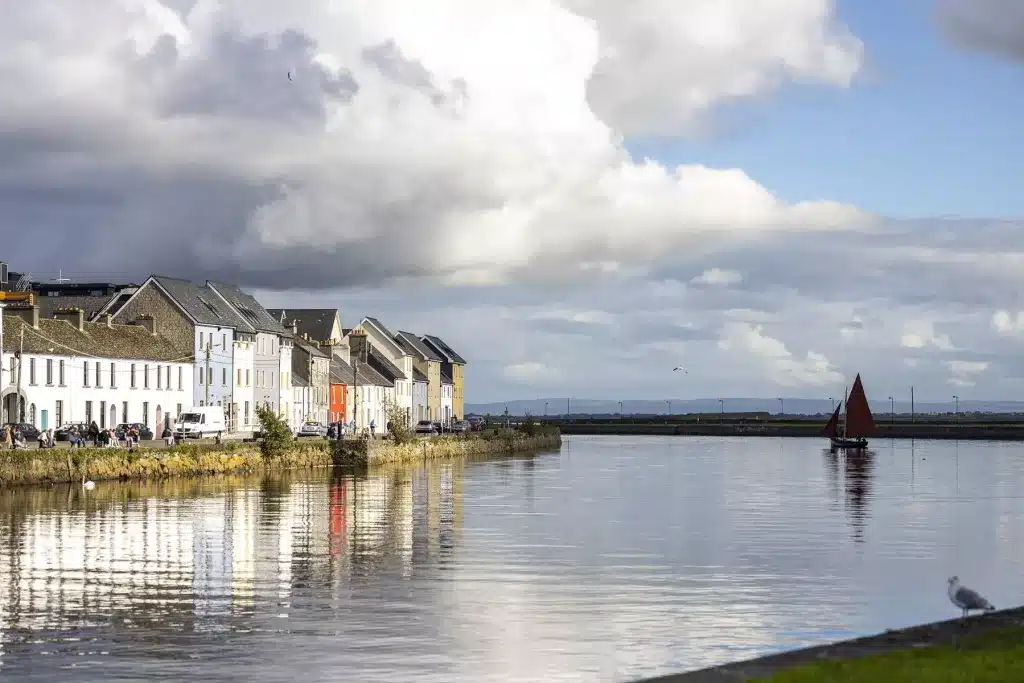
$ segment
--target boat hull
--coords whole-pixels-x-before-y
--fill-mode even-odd
[[[868,443],[867,439],[861,438],[854,439],[835,437],[831,437],[830,440],[832,448],[855,449],[865,449],[868,447]]]

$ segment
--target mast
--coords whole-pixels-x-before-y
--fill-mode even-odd
[[[848,413],[848,385],[844,389],[843,409],[842,422],[841,438],[846,438]]]

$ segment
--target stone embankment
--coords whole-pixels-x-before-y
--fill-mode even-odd
[[[765,421],[726,422],[638,422],[620,421],[598,422],[564,422],[558,425],[563,434],[632,436],[637,435],[741,437],[802,437],[823,439],[822,434],[824,422]],[[979,440],[1024,440],[1024,421],[1017,423],[985,424],[957,423],[937,424],[877,424],[872,440],[902,439]]]
[[[503,454],[559,448],[561,439],[557,432],[531,437],[516,433],[491,437],[414,439],[402,445],[388,441],[349,440],[338,442],[323,440],[297,441],[279,457],[264,458],[257,443],[238,443],[221,445],[187,445],[156,449],[101,448],[0,451],[0,487],[66,482],[113,480],[147,480],[335,467],[357,467],[378,464],[408,462],[431,458],[452,458],[470,455]]]

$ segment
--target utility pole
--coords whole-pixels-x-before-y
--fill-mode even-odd
[[[19,423],[24,422],[24,407],[21,393],[22,381],[24,331],[25,327],[25,323],[21,324],[19,346],[17,369],[16,407],[16,419],[11,421]]]
[[[358,369],[358,355],[353,361],[352,367],[353,367],[354,390],[353,413],[353,418],[356,434],[358,434],[359,424],[358,399],[359,401]]]
[[[568,418],[571,413],[570,408],[570,398],[567,398],[567,410],[566,417]]]
[[[914,395],[914,387],[912,386],[910,387],[911,401],[911,418],[912,424],[916,422],[915,418]]]

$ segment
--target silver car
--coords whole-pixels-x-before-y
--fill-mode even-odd
[[[464,434],[471,431],[471,424],[467,421],[456,421],[451,427],[451,432],[459,434]]]
[[[314,421],[310,421],[303,424],[299,430],[297,435],[300,437],[315,437],[326,438],[328,429],[326,426]]]

